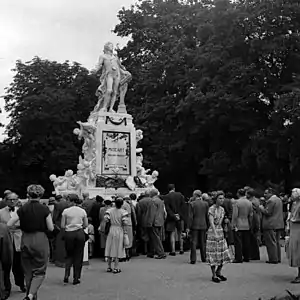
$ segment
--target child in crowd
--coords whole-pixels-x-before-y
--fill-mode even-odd
[[[89,238],[88,243],[89,259],[90,258],[93,256],[94,248],[95,237],[94,234],[94,226],[90,223],[92,223],[92,218],[89,217],[88,220],[88,224],[89,222],[88,226],[87,231],[88,229],[88,234]]]

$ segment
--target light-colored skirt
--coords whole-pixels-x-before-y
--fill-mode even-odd
[[[111,225],[110,228],[106,241],[105,252],[105,257],[114,258],[124,258],[126,257],[124,243],[124,235],[123,228],[120,226],[115,225]]]
[[[228,248],[227,243],[224,237],[223,228],[220,226],[216,226],[216,231],[218,235],[218,238],[216,238],[212,229],[210,227],[207,233],[206,252],[206,257],[207,263],[211,266],[219,266],[232,261],[230,254],[230,252]]]
[[[290,267],[300,267],[300,223],[295,223],[291,222],[290,227],[290,236],[286,250],[289,263]]]

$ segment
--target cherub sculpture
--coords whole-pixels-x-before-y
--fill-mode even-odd
[[[153,171],[151,175],[146,175],[146,184],[148,188],[155,188],[154,184],[157,180],[159,175],[158,171]]]

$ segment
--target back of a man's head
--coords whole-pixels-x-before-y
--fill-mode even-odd
[[[89,193],[87,192],[83,192],[82,195],[83,199],[85,200],[89,199]]]
[[[242,188],[237,191],[237,195],[239,198],[244,197],[246,193],[245,189]]]
[[[251,199],[251,198],[255,197],[255,190],[253,188],[249,188],[246,192],[246,195],[247,199]]]
[[[202,196],[202,192],[199,190],[195,190],[193,193],[193,197],[196,198],[200,198]]]
[[[135,201],[137,199],[137,195],[135,193],[131,193],[129,196],[130,200]]]
[[[168,192],[173,191],[175,191],[175,184],[168,184]]]
[[[159,193],[157,189],[155,188],[153,188],[148,191],[149,195],[150,198],[151,196],[151,198],[159,195]]]
[[[97,195],[96,198],[96,202],[99,203],[103,203],[104,201],[104,199],[99,195]]]

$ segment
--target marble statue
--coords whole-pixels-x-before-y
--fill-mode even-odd
[[[125,68],[121,63],[119,59],[113,52],[113,45],[110,41],[104,45],[104,53],[100,55],[98,62],[96,66],[91,72],[95,74],[101,71],[100,84],[96,92],[96,96],[98,97],[98,102],[93,112],[101,111],[105,111],[114,112],[113,110],[118,94],[120,97],[120,105],[124,110],[125,104],[124,99],[126,94],[129,82],[132,78],[131,74]],[[126,107],[125,112],[126,114]]]
[[[138,154],[142,152],[143,150],[142,148],[138,148],[138,144],[143,138],[143,131],[141,129],[137,129],[139,130],[136,130],[136,153]]]
[[[54,194],[55,193],[56,195],[61,194],[78,193],[80,188],[80,182],[74,178],[74,175],[72,170],[67,170],[64,176],[61,176],[57,177],[56,175],[52,174],[49,178],[53,183],[54,188],[55,190]]]
[[[146,184],[147,188],[155,188],[154,183],[157,181],[159,173],[157,172],[159,171],[154,170],[156,171],[153,171],[151,175],[146,175],[146,182],[147,182]]]

